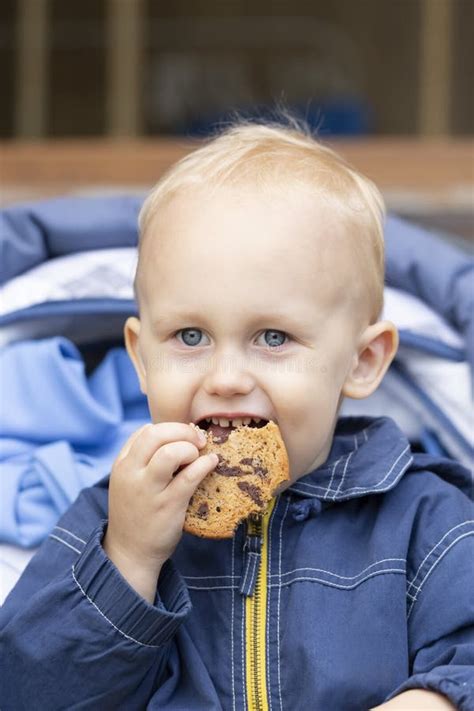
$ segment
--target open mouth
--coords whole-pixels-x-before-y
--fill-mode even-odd
[[[230,430],[235,429],[240,426],[246,426],[256,428],[260,428],[264,427],[268,424],[269,420],[261,418],[255,419],[247,418],[241,418],[237,421],[233,420],[228,421],[228,426],[222,425],[219,423],[220,417],[217,425],[210,417],[199,421],[197,424],[199,428],[207,431],[212,427],[213,431],[217,428]],[[250,422],[247,421],[250,419]]]

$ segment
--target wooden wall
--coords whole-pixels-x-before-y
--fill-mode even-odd
[[[261,0],[83,0],[2,0],[0,7],[0,84],[2,88],[2,111],[0,115],[0,137],[133,136],[169,133],[173,126],[173,104],[188,97],[190,112],[219,107],[219,99],[230,108],[242,101],[270,102],[283,97],[317,102],[322,96],[341,92],[367,102],[373,112],[373,131],[378,135],[463,135],[472,133],[474,114],[472,83],[473,44],[471,40],[474,6],[472,0]]]

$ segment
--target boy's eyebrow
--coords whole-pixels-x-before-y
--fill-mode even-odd
[[[310,327],[315,325],[316,321],[316,313],[312,319],[304,318],[300,316],[283,312],[275,311],[260,313],[249,319],[250,325],[259,322],[268,322],[270,325],[277,322],[285,324],[289,327]],[[153,327],[157,328],[161,327],[165,327],[169,324],[178,321],[185,322],[191,325],[206,321],[206,317],[202,313],[190,311],[177,311],[175,312],[168,312],[162,316],[156,317],[153,321]]]

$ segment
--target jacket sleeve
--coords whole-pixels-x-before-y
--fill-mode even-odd
[[[98,488],[94,487],[83,491],[34,556],[0,610],[0,708],[4,711],[75,709],[143,709],[166,674],[167,660],[173,646],[175,633],[192,608],[184,581],[170,559],[162,568],[154,604],[150,604],[132,589],[106,555],[101,544],[107,523],[105,508],[97,503]]]
[[[411,675],[389,698],[409,689],[420,688],[437,692],[445,696],[461,711],[474,711],[474,521],[467,520],[450,527],[424,555],[408,584],[408,636],[411,665]]]

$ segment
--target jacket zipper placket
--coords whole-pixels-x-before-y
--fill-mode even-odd
[[[248,711],[268,711],[268,698],[266,682],[266,640],[267,606],[268,574],[268,534],[269,520],[275,504],[275,499],[272,499],[266,512],[262,515],[250,517],[247,523],[247,535],[261,538],[261,557],[253,594],[246,597],[246,679]]]

